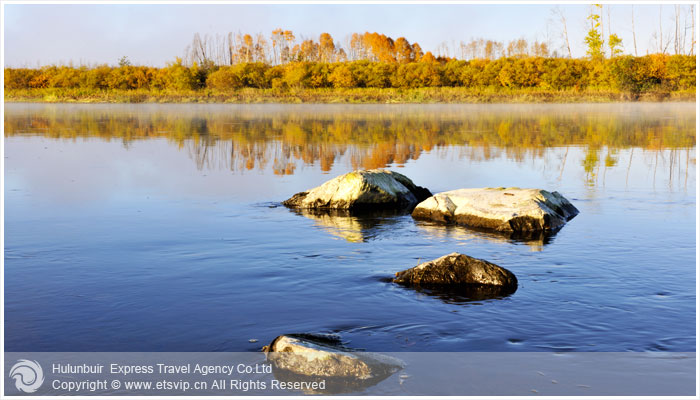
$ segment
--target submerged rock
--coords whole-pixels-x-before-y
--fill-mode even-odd
[[[415,267],[396,273],[393,282],[407,285],[426,286],[438,286],[443,285],[458,286],[462,285],[467,286],[473,285],[498,287],[496,295],[503,294],[508,294],[516,291],[518,282],[516,276],[508,270],[485,260],[478,259],[459,253],[452,253],[439,258],[423,263]],[[494,290],[485,286],[485,291],[494,296]]]
[[[377,169],[373,170],[358,170],[337,177],[317,187],[304,192],[298,193],[282,203],[289,207],[307,209],[354,209],[387,207],[400,208],[411,208],[432,195],[427,189],[417,186],[408,178],[401,174],[387,170]]]
[[[323,382],[323,387],[313,390],[304,390],[309,394],[335,394],[360,390],[376,384],[404,367],[400,360],[380,354],[365,352],[358,352],[343,346],[338,337],[333,335],[297,334],[280,335],[272,341],[270,345],[263,347],[267,359],[273,366],[273,373],[278,379],[288,381],[310,381]]]
[[[551,232],[561,227],[569,220],[576,216],[579,212],[569,201],[557,192],[550,192],[538,189],[502,188],[482,188],[480,189],[462,189],[439,193],[429,198],[417,205],[412,214],[414,218],[432,220],[449,223],[453,223],[503,232],[529,232],[536,231]]]

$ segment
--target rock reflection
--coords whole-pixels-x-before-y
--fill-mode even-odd
[[[513,294],[517,289],[513,290],[502,286],[488,285],[419,285],[421,286],[401,284],[399,285],[409,291],[410,290],[436,298],[448,304],[467,304],[486,300],[497,299],[503,299]]]
[[[409,210],[401,211],[384,210],[366,211],[326,210],[290,209],[294,213],[306,217],[315,221],[315,225],[334,236],[345,240],[349,242],[366,242],[376,238],[381,231],[388,226],[396,224],[401,215],[407,215]]]
[[[432,239],[439,238],[447,238],[465,241],[484,241],[508,243],[518,243],[526,245],[533,251],[538,252],[543,250],[545,245],[551,243],[557,232],[497,232],[455,225],[449,225],[428,221],[416,221],[416,225],[419,229],[419,231]]]

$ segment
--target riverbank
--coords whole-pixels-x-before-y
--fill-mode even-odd
[[[518,89],[490,88],[436,87],[432,88],[401,89],[397,88],[359,88],[287,89],[265,89],[245,88],[233,90],[220,90],[206,89],[177,91],[140,89],[132,90],[100,90],[76,88],[6,89],[4,95],[5,102],[86,103],[283,103],[601,103],[631,101],[653,102],[664,101],[695,101],[696,97],[695,89],[671,92],[660,91],[646,92],[638,95],[612,90],[548,90],[529,88]]]

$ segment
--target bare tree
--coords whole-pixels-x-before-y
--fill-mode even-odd
[[[667,31],[666,40],[664,40],[663,29],[663,6],[659,4],[659,25],[658,36],[656,31],[652,34],[652,38],[656,40],[657,44],[658,52],[666,55],[673,40],[673,35]]]
[[[441,56],[446,58],[449,57],[449,46],[447,41],[444,41],[439,44],[437,48],[437,52],[438,56]]]
[[[612,33],[611,14],[611,5],[608,5],[607,9],[608,23],[608,35],[610,39],[609,43],[612,43],[612,39],[613,31]],[[610,58],[614,58],[614,53],[613,55],[614,50],[612,46],[610,45],[609,44],[610,50]],[[603,19],[601,14],[601,20]],[[605,37],[604,34],[603,37]]]
[[[229,32],[227,36],[227,46],[228,64],[232,66],[235,62],[235,55],[237,52],[233,33]]]
[[[225,65],[228,63],[227,59],[228,57],[227,52],[228,54],[228,49],[226,37],[217,33],[216,38],[216,65]]]
[[[691,34],[692,39],[690,49],[688,53],[690,55],[694,55],[695,53],[695,48],[696,44],[695,35],[696,35],[695,30],[696,25],[695,24],[696,19],[695,14],[695,5],[690,5],[690,15],[692,30],[692,36]]]
[[[689,6],[685,8],[684,8],[682,31],[682,37],[680,40],[681,44],[680,45],[680,54],[686,54],[687,35],[688,29],[689,31],[688,19],[688,15],[689,15],[688,11],[690,8]]]
[[[613,33],[612,29],[611,16],[611,11],[612,5],[608,5],[607,7],[608,25],[608,36],[611,36]],[[612,53],[611,56],[612,58]]]
[[[633,40],[634,46],[635,56],[638,56],[637,49],[637,45],[635,29],[634,18],[634,7],[633,4],[631,8],[632,22],[632,30]]]
[[[210,46],[208,45],[209,39],[209,35],[206,35],[202,38],[199,33],[195,33],[192,42],[190,49],[191,53],[191,61],[197,63],[201,66],[205,64],[210,59],[210,55],[209,50]]]
[[[665,49],[663,47],[663,34],[662,29],[663,31],[662,22],[662,6],[660,3],[659,8],[659,53],[665,53]]]
[[[463,60],[466,60],[466,46],[464,42],[462,41],[460,41],[459,46],[459,58]]]
[[[603,53],[604,52],[605,44],[605,31],[604,26],[605,28],[604,21],[604,9],[605,5],[601,3],[600,8],[600,21],[601,37],[603,49]],[[609,7],[608,5],[608,9],[609,11]]]
[[[679,54],[680,52],[680,5],[674,5],[674,54]]]
[[[566,46],[569,58],[572,58],[571,48],[570,46],[568,34],[567,23],[565,15],[563,11],[557,6],[552,9],[552,13],[555,15],[562,25],[562,38],[564,39]]]

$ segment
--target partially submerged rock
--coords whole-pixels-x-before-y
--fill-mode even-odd
[[[408,178],[401,174],[387,170],[377,169],[373,170],[358,170],[337,177],[317,187],[304,192],[298,193],[282,203],[289,207],[307,209],[346,209],[344,210],[375,208],[411,208],[432,195],[427,189],[417,186]]]
[[[470,285],[491,286],[501,288],[497,293],[511,293],[516,291],[518,282],[516,276],[506,269],[487,261],[475,258],[459,253],[453,253],[421,264],[415,267],[396,273],[393,282],[407,285],[426,286],[433,286],[446,285],[453,286]]]
[[[278,379],[289,381],[312,381],[323,382],[323,389],[305,392],[309,393],[330,394],[341,393],[360,390],[378,383],[404,367],[403,363],[395,358],[376,353],[358,352],[343,346],[338,337],[333,335],[297,334],[280,335],[272,341],[270,345],[263,347],[267,359],[273,366],[273,372]]]
[[[425,200],[416,206],[412,214],[414,218],[432,220],[449,223],[453,223],[503,232],[528,232],[537,231],[550,232],[558,229],[580,212],[569,201],[557,192],[550,192],[539,189],[499,188],[482,188],[480,189],[462,189],[439,193]]]
[[[282,335],[274,339],[271,344],[264,349],[269,360],[273,362],[279,368],[286,369],[302,375],[345,377],[354,377],[360,379],[366,379],[371,377],[371,367],[356,356],[342,349],[339,343],[335,343],[327,338],[292,335]]]

